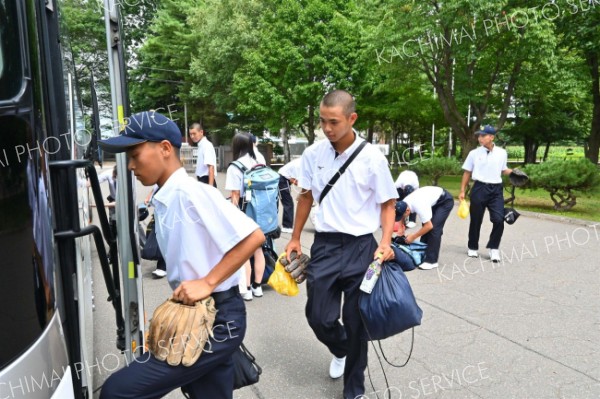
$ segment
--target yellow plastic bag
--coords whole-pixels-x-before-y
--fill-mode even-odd
[[[465,219],[469,214],[469,206],[466,200],[461,200],[458,208],[458,212],[457,213],[460,218]]]
[[[283,266],[279,260],[287,255],[283,253],[276,262],[274,271],[269,278],[268,283],[274,290],[280,294],[290,296],[294,296],[298,295],[299,291],[298,285],[295,280],[291,277],[290,273],[286,272]]]

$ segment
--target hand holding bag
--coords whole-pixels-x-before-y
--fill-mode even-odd
[[[379,278],[370,294],[360,292],[359,309],[367,334],[368,340],[381,340],[389,337],[421,324],[422,312],[417,303],[409,283],[400,265],[393,261],[386,261],[383,265]]]
[[[290,273],[286,272],[279,259],[276,263],[274,272],[270,276],[268,281],[268,285],[272,287],[275,291],[282,295],[293,296],[298,295],[299,291],[298,285]]]

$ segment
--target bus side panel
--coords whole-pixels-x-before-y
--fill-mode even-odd
[[[61,385],[61,392],[67,392],[67,395],[54,397],[61,398],[73,398],[74,394],[70,371],[59,313],[57,311],[38,340],[23,354],[0,372],[0,398],[11,398],[46,399],[52,397]]]

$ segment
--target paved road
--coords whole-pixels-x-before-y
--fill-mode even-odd
[[[497,264],[490,263],[486,254],[477,260],[466,258],[466,239],[469,222],[459,219],[453,211],[445,227],[439,270],[426,271],[415,270],[407,274],[424,314],[422,325],[414,330],[414,348],[410,362],[403,369],[380,364],[373,348],[369,351],[369,373],[375,388],[371,388],[368,375],[366,398],[382,398],[388,379],[390,398],[516,398],[600,398],[600,261],[600,225],[549,220],[524,214],[514,226],[506,226],[502,247],[503,261]],[[267,287],[264,296],[247,303],[248,327],[245,342],[264,370],[259,383],[235,392],[234,398],[301,399],[341,398],[342,381],[329,379],[328,368],[331,355],[315,338],[304,317],[305,285],[301,285],[300,295],[292,298],[280,296]],[[108,304],[96,299],[96,358],[114,353],[114,320]],[[145,303],[149,319],[154,308],[170,295],[166,280],[152,280],[153,261],[143,263]],[[385,355],[392,363],[404,363],[410,347],[412,335],[408,332],[381,342]],[[308,254],[314,231],[309,221],[302,237],[303,247]],[[103,280],[98,276],[95,282],[96,298],[103,298]],[[110,373],[98,366],[95,382],[101,383]],[[284,234],[276,243],[278,253],[285,246],[289,235]],[[481,237],[489,235],[491,225],[486,220]],[[218,185],[224,187],[224,173],[218,175]],[[172,392],[167,398],[183,398],[179,392]],[[148,189],[142,188],[140,194],[144,196]]]

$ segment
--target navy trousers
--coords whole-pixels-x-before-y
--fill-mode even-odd
[[[209,180],[209,176],[207,175],[201,177],[197,176],[196,176],[198,181],[203,183],[208,184]],[[213,185],[216,189],[217,186],[216,179],[214,179],[213,181]]]
[[[314,242],[311,248],[311,261],[307,271],[307,292],[306,317],[318,340],[327,346],[330,352],[338,358],[346,356],[344,375],[344,398],[353,399],[365,393],[364,382],[364,374],[367,364],[368,343],[365,339],[364,327],[358,311],[359,288],[367,268],[373,260],[373,255],[378,246],[372,234],[357,237],[341,233],[316,233]],[[340,316],[341,307],[343,324],[339,322]]]
[[[499,248],[504,229],[504,203],[503,188],[502,184],[488,184],[479,182],[475,182],[471,192],[469,237],[468,242],[468,248],[474,250],[478,250],[481,226],[483,221],[485,210],[488,209],[493,227],[486,248],[495,249]]]
[[[424,258],[424,262],[433,263],[438,262],[444,225],[454,205],[454,198],[445,190],[436,203],[432,208],[432,217],[431,221],[434,228],[421,237],[420,241],[427,244]]]
[[[192,398],[215,399],[231,399],[233,395],[233,383],[234,375],[232,355],[242,342],[246,331],[246,312],[244,302],[239,294],[215,304],[218,310],[213,327],[214,336],[207,343],[202,354],[196,363],[188,368],[182,365],[176,366],[170,366],[166,362],[158,360],[147,352],[110,376],[105,382],[102,388],[100,399],[118,399],[123,398],[138,399],[160,398],[181,386]]]
[[[283,209],[282,224],[283,228],[293,228],[294,212],[294,203],[293,199],[291,195],[291,187],[288,179],[283,176],[280,176],[279,183],[279,194]]]

